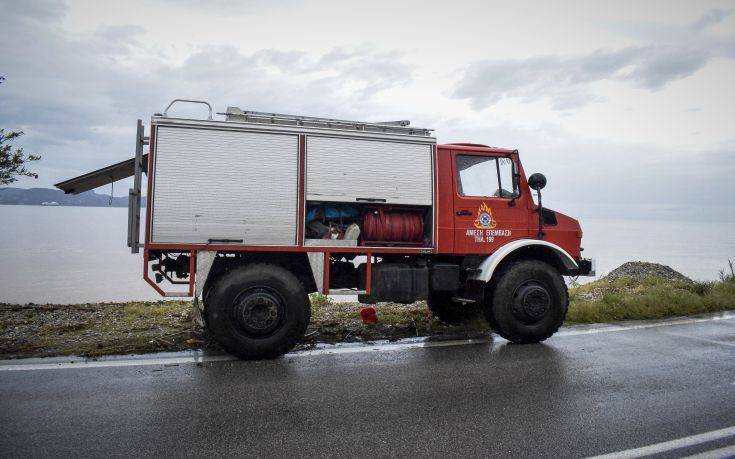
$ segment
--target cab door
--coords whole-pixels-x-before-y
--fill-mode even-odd
[[[451,151],[454,183],[454,252],[458,254],[488,254],[510,241],[529,237],[528,222],[529,214],[526,208],[526,196],[520,196],[520,169],[515,155],[472,151]]]

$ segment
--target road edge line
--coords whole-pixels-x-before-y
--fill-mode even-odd
[[[735,426],[707,432],[663,442],[653,444],[637,448],[614,452],[592,457],[589,459],[604,459],[621,458],[632,459],[657,454],[682,448],[689,447],[735,435]]]

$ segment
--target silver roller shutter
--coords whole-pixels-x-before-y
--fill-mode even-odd
[[[296,238],[298,151],[298,136],[290,135],[168,127],[161,127],[157,130],[154,173],[154,195],[151,240],[157,243],[206,243],[210,240],[242,240],[241,244],[260,245],[294,245]]]
[[[369,198],[383,200],[387,203],[399,204],[432,205],[432,154],[431,145],[425,144],[309,136],[307,140],[307,171],[306,194],[308,200],[347,202],[354,202],[362,198]]]

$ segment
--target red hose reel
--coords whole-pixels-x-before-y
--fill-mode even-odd
[[[424,223],[422,213],[418,211],[390,209],[371,209],[363,215],[363,241],[371,243],[422,243],[424,234]]]

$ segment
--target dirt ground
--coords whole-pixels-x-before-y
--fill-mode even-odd
[[[191,303],[183,301],[163,301],[157,302],[103,303],[66,305],[0,304],[0,359],[73,355],[91,357],[113,354],[133,354],[205,348],[218,349],[216,345],[202,328],[195,324]],[[366,342],[382,339],[396,339],[420,336],[470,334],[485,334],[491,332],[486,323],[479,318],[473,322],[457,326],[446,325],[431,316],[424,302],[407,305],[387,304],[378,306],[379,323],[368,325],[363,323],[358,312],[363,305],[356,303],[336,303],[318,297],[312,304],[312,319],[304,339],[298,347],[307,348],[318,342]]]

